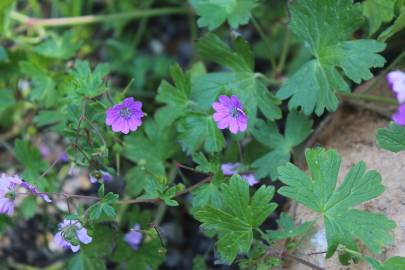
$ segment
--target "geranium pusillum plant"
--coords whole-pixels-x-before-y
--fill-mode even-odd
[[[59,230],[54,236],[53,240],[55,244],[64,249],[70,249],[74,252],[79,252],[81,243],[88,244],[92,242],[92,237],[89,236],[86,228],[84,228],[80,222],[75,220],[63,220],[59,225]]]
[[[42,193],[34,186],[28,183],[23,181],[19,176],[10,176],[3,173],[0,176],[0,214],[4,214],[9,216],[13,215],[15,206],[15,199],[17,195],[17,189],[20,187],[24,188],[32,194],[40,197],[45,201],[49,203],[52,200],[46,194]]]
[[[117,104],[110,108],[106,112],[106,124],[112,127],[112,131],[117,132],[121,132],[127,135],[131,131],[136,131],[142,123],[142,118],[145,114],[142,110],[142,102],[136,101],[133,97],[129,97],[124,99],[122,103]]]
[[[240,174],[242,178],[243,179],[251,186],[258,184],[260,182],[254,177],[256,176],[252,173],[247,173],[239,172],[238,170],[241,166],[243,164],[237,163],[224,163],[226,164],[222,164],[221,167],[222,173],[226,176],[231,176],[235,174]]]
[[[125,234],[124,239],[129,245],[132,249],[137,250],[138,250],[141,244],[143,237],[142,233],[140,229],[140,225],[136,224],[135,224],[129,232]]]
[[[404,72],[397,70],[398,71],[393,71],[388,73],[386,77],[387,80],[390,87],[396,96],[397,99],[399,104],[400,104],[397,110],[397,112],[392,115],[392,120],[397,124],[403,126],[405,126],[405,72]]]
[[[223,95],[221,95],[218,100],[218,101],[213,103],[212,106],[216,112],[213,115],[213,117],[216,122],[219,129],[224,129],[229,128],[231,133],[235,134],[246,131],[247,127],[248,119],[243,107],[243,106],[237,97],[233,95],[230,97]]]

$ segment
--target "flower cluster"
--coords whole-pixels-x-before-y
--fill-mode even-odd
[[[223,174],[227,176],[230,176],[234,174],[238,174],[239,173],[244,180],[250,185],[248,186],[252,186],[260,182],[256,179],[254,174],[252,173],[247,173],[239,172],[238,169],[243,165],[239,163],[226,163],[221,165],[221,169]]]
[[[15,203],[15,199],[17,194],[17,190],[20,186],[34,195],[41,197],[45,201],[49,203],[52,200],[46,194],[42,193],[34,186],[28,183],[23,181],[19,176],[10,176],[3,173],[0,176],[0,214],[5,214],[11,216],[14,212]]]
[[[54,236],[53,242],[63,249],[70,249],[74,252],[80,251],[80,243],[88,244],[92,241],[92,237],[89,236],[86,227],[85,229],[79,221],[71,220],[63,220],[59,225],[59,230]]]
[[[400,104],[396,113],[392,115],[392,120],[397,124],[403,126],[405,126],[405,72],[404,72],[397,70],[398,71],[393,71],[388,73],[386,77],[389,85],[396,96],[397,99],[399,103]]]

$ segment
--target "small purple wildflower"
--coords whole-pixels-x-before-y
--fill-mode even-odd
[[[90,182],[93,184],[98,182],[98,179],[100,179],[105,183],[111,182],[113,178],[113,177],[110,173],[106,171],[101,170],[99,171],[98,171],[94,174],[90,174],[89,177]]]
[[[397,70],[398,71],[393,71],[388,73],[386,77],[387,80],[392,90],[396,95],[397,99],[399,103],[404,103],[405,101],[405,72],[404,72]]]
[[[244,179],[249,185],[250,186],[252,186],[259,183],[260,182],[256,179],[254,174],[252,173],[239,173],[238,170],[237,169],[243,164],[237,163],[226,163],[221,165],[221,169],[224,175],[229,176],[233,175],[234,174],[240,174],[243,180]]]
[[[19,184],[21,184],[22,180],[17,176],[9,176],[5,174],[1,174],[0,177],[0,214],[5,214],[9,216],[11,216],[14,212],[14,202],[16,195],[16,189]]]
[[[405,126],[405,103],[399,106],[397,112],[392,115],[392,120],[397,124],[403,126]]]
[[[248,119],[246,114],[243,109],[243,105],[240,102],[238,98],[234,95],[230,97],[222,95],[218,98],[218,102],[214,102],[212,106],[216,112],[213,115],[214,120],[217,122],[217,127],[220,129],[224,129],[229,128],[231,132],[235,134],[239,132],[246,132]]]
[[[131,131],[135,131],[142,123],[141,119],[144,115],[142,108],[142,102],[138,101],[135,101],[133,97],[127,98],[121,103],[115,105],[111,108],[107,110],[106,115],[106,124],[111,125],[114,132],[121,132],[127,135]]]
[[[131,230],[127,233],[125,235],[124,240],[130,245],[132,249],[137,250],[138,250],[143,238],[143,236],[140,230],[140,226],[139,224],[135,224]]]
[[[92,237],[88,236],[87,229],[82,226],[82,225],[79,221],[71,220],[63,220],[59,225],[59,230],[54,236],[53,242],[59,246],[65,249],[70,249],[74,252],[80,251],[80,242],[84,244],[88,244],[92,241]],[[73,245],[72,241],[77,243],[74,244]]]
[[[52,201],[47,194],[41,193],[38,189],[38,188],[32,185],[31,184],[24,181],[21,182],[21,187],[25,188],[33,194],[38,196],[42,198],[44,201],[49,203],[52,202]]]

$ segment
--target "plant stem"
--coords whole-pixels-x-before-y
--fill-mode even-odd
[[[203,180],[187,188],[182,191],[178,192],[174,197],[175,198],[190,192],[206,183],[210,182],[212,180],[212,176],[209,176]],[[128,204],[147,203],[157,203],[162,201],[158,198],[154,198],[156,199],[140,199],[122,200],[115,203],[120,204]]]
[[[289,41],[290,33],[288,27],[286,27],[286,31],[285,35],[282,49],[280,58],[276,70],[276,75],[278,75],[283,71],[288,53],[289,45]]]
[[[259,23],[256,19],[256,18],[252,16],[252,22],[258,33],[264,42],[268,50],[270,50],[271,44],[270,40],[269,40],[260,24]],[[272,68],[275,69],[276,67],[276,63],[274,58],[269,52],[268,56],[271,62]]]
[[[184,14],[189,12],[189,8],[168,7],[170,8],[162,8],[142,10],[137,10],[119,13],[102,15],[91,15],[71,17],[44,19],[32,18],[18,12],[14,11],[10,12],[10,18],[22,23],[35,27],[56,27],[69,26],[107,22],[122,20],[126,20],[140,18],[145,18],[149,17],[158,16],[178,14]]]
[[[394,105],[398,105],[398,103],[395,99],[384,97],[373,95],[364,94],[360,93],[349,93],[339,92],[338,94],[341,96],[355,99],[367,101],[376,102]]]

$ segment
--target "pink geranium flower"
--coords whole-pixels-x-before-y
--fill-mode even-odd
[[[404,72],[397,70],[398,71],[393,71],[388,73],[386,77],[387,80],[392,90],[396,95],[397,99],[399,103],[404,103],[405,101],[405,72]]]
[[[53,240],[55,244],[62,248],[66,249],[70,249],[74,252],[78,252],[80,249],[80,243],[88,244],[92,241],[92,237],[89,236],[86,227],[85,229],[79,221],[71,220],[65,220],[59,224],[59,230],[54,236]],[[71,241],[75,241],[77,243],[72,243]]]
[[[138,101],[135,101],[133,97],[125,98],[122,103],[114,105],[113,107],[107,110],[106,115],[106,124],[111,125],[114,132],[121,132],[127,135],[131,131],[135,131],[142,123],[141,119],[144,115],[142,108],[142,102]]]
[[[229,128],[230,132],[235,134],[239,132],[246,132],[248,119],[243,107],[238,98],[235,96],[228,97],[228,96],[221,95],[218,100],[218,102],[214,102],[212,106],[216,112],[213,115],[213,117],[216,122],[219,129],[224,129]]]
[[[230,176],[236,174],[240,174],[240,176],[250,185],[248,186],[253,186],[259,183],[259,181],[258,181],[253,173],[239,173],[238,170],[242,165],[241,163],[225,163],[221,165],[221,169],[224,175],[226,176]]]
[[[396,113],[392,115],[392,120],[397,124],[403,126],[405,126],[405,72],[404,72],[397,70],[398,71],[393,71],[388,73],[386,77],[389,84],[392,90],[395,94],[397,99],[400,104]]]

